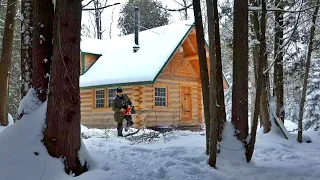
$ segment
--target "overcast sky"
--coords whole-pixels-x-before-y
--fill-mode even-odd
[[[120,30],[117,27],[117,21],[119,17],[119,12],[121,8],[121,5],[125,3],[128,0],[108,0],[108,4],[113,4],[118,2],[122,4],[120,5],[119,5],[105,9],[102,16],[102,30],[105,30],[103,34],[103,39],[109,39],[110,26],[112,21],[112,10],[113,12],[113,23],[111,27],[111,38],[118,36],[120,34]],[[172,9],[181,8],[181,6],[172,0],[158,0],[162,2],[165,7],[167,4],[167,7]],[[88,25],[92,27],[90,20],[89,14],[87,11],[83,11],[82,16],[82,24],[84,24]],[[181,18],[180,13],[176,12],[171,12],[170,11],[171,15],[169,23],[172,23],[181,20]],[[188,9],[190,18],[193,19],[193,11]],[[85,3],[90,1],[88,0],[84,0],[82,4],[87,4]],[[177,0],[175,1],[179,1],[181,0]]]

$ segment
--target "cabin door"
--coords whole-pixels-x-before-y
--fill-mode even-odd
[[[181,110],[182,108],[181,117],[181,122],[184,123],[188,123],[185,121],[190,121],[192,118],[192,104],[191,91],[191,87],[187,86],[182,86],[181,89]]]

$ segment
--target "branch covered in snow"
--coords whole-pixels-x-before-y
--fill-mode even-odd
[[[312,6],[304,9],[291,11],[292,10],[286,10],[279,8],[267,8],[267,11],[273,11],[282,12],[295,13],[307,11],[316,7],[320,7],[320,5],[314,5],[316,6]],[[262,11],[261,7],[249,6],[248,9],[250,11]]]

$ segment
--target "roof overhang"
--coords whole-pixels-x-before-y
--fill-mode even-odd
[[[80,87],[80,89],[84,89],[101,88],[109,87],[122,86],[139,85],[141,85],[154,84],[157,79],[169,63],[173,58],[175,54],[179,49],[179,48],[186,39],[194,27],[194,23],[193,23],[183,37],[175,48],[172,52],[171,54],[163,66],[157,74],[155,78],[151,81],[130,82],[124,83],[109,84],[90,86]],[[86,54],[99,55],[97,54],[89,53],[85,52],[81,52],[83,53]]]

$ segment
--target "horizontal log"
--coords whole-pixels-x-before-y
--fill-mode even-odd
[[[88,118],[82,117],[81,121],[84,121],[89,122],[93,124],[102,124],[115,123],[114,119],[108,119],[94,118]]]
[[[110,115],[111,116],[112,115],[113,117],[114,112],[84,112],[81,114],[88,116],[103,116],[101,115],[106,116]]]
[[[85,106],[90,105],[91,106],[92,105],[92,101],[84,101],[80,102],[81,107],[82,105]]]
[[[86,100],[88,99],[83,100],[82,98],[80,102],[82,104],[92,104],[92,100],[90,99]]]
[[[106,122],[109,121],[113,122],[114,120],[114,118],[107,118],[104,116],[81,116],[81,120],[86,121],[102,122]]]
[[[87,93],[92,93],[92,90],[90,89],[81,89],[80,92],[80,94]]]
[[[92,108],[92,112],[113,112],[112,108],[94,108],[93,110]]]
[[[81,114],[85,114],[92,113],[91,110],[92,109],[81,109]]]
[[[170,81],[169,82],[170,78],[159,78],[154,85],[154,87],[166,85],[168,86],[169,84],[169,86],[174,85],[176,85],[180,83],[179,81]],[[168,76],[171,77],[173,76]],[[161,84],[163,85],[158,85]],[[158,83],[160,84],[157,84]]]
[[[92,96],[92,90],[88,91],[82,92],[80,92],[80,95],[85,96]]]
[[[81,106],[79,107],[84,108],[88,107],[92,108],[92,105],[90,104],[81,104]]]

